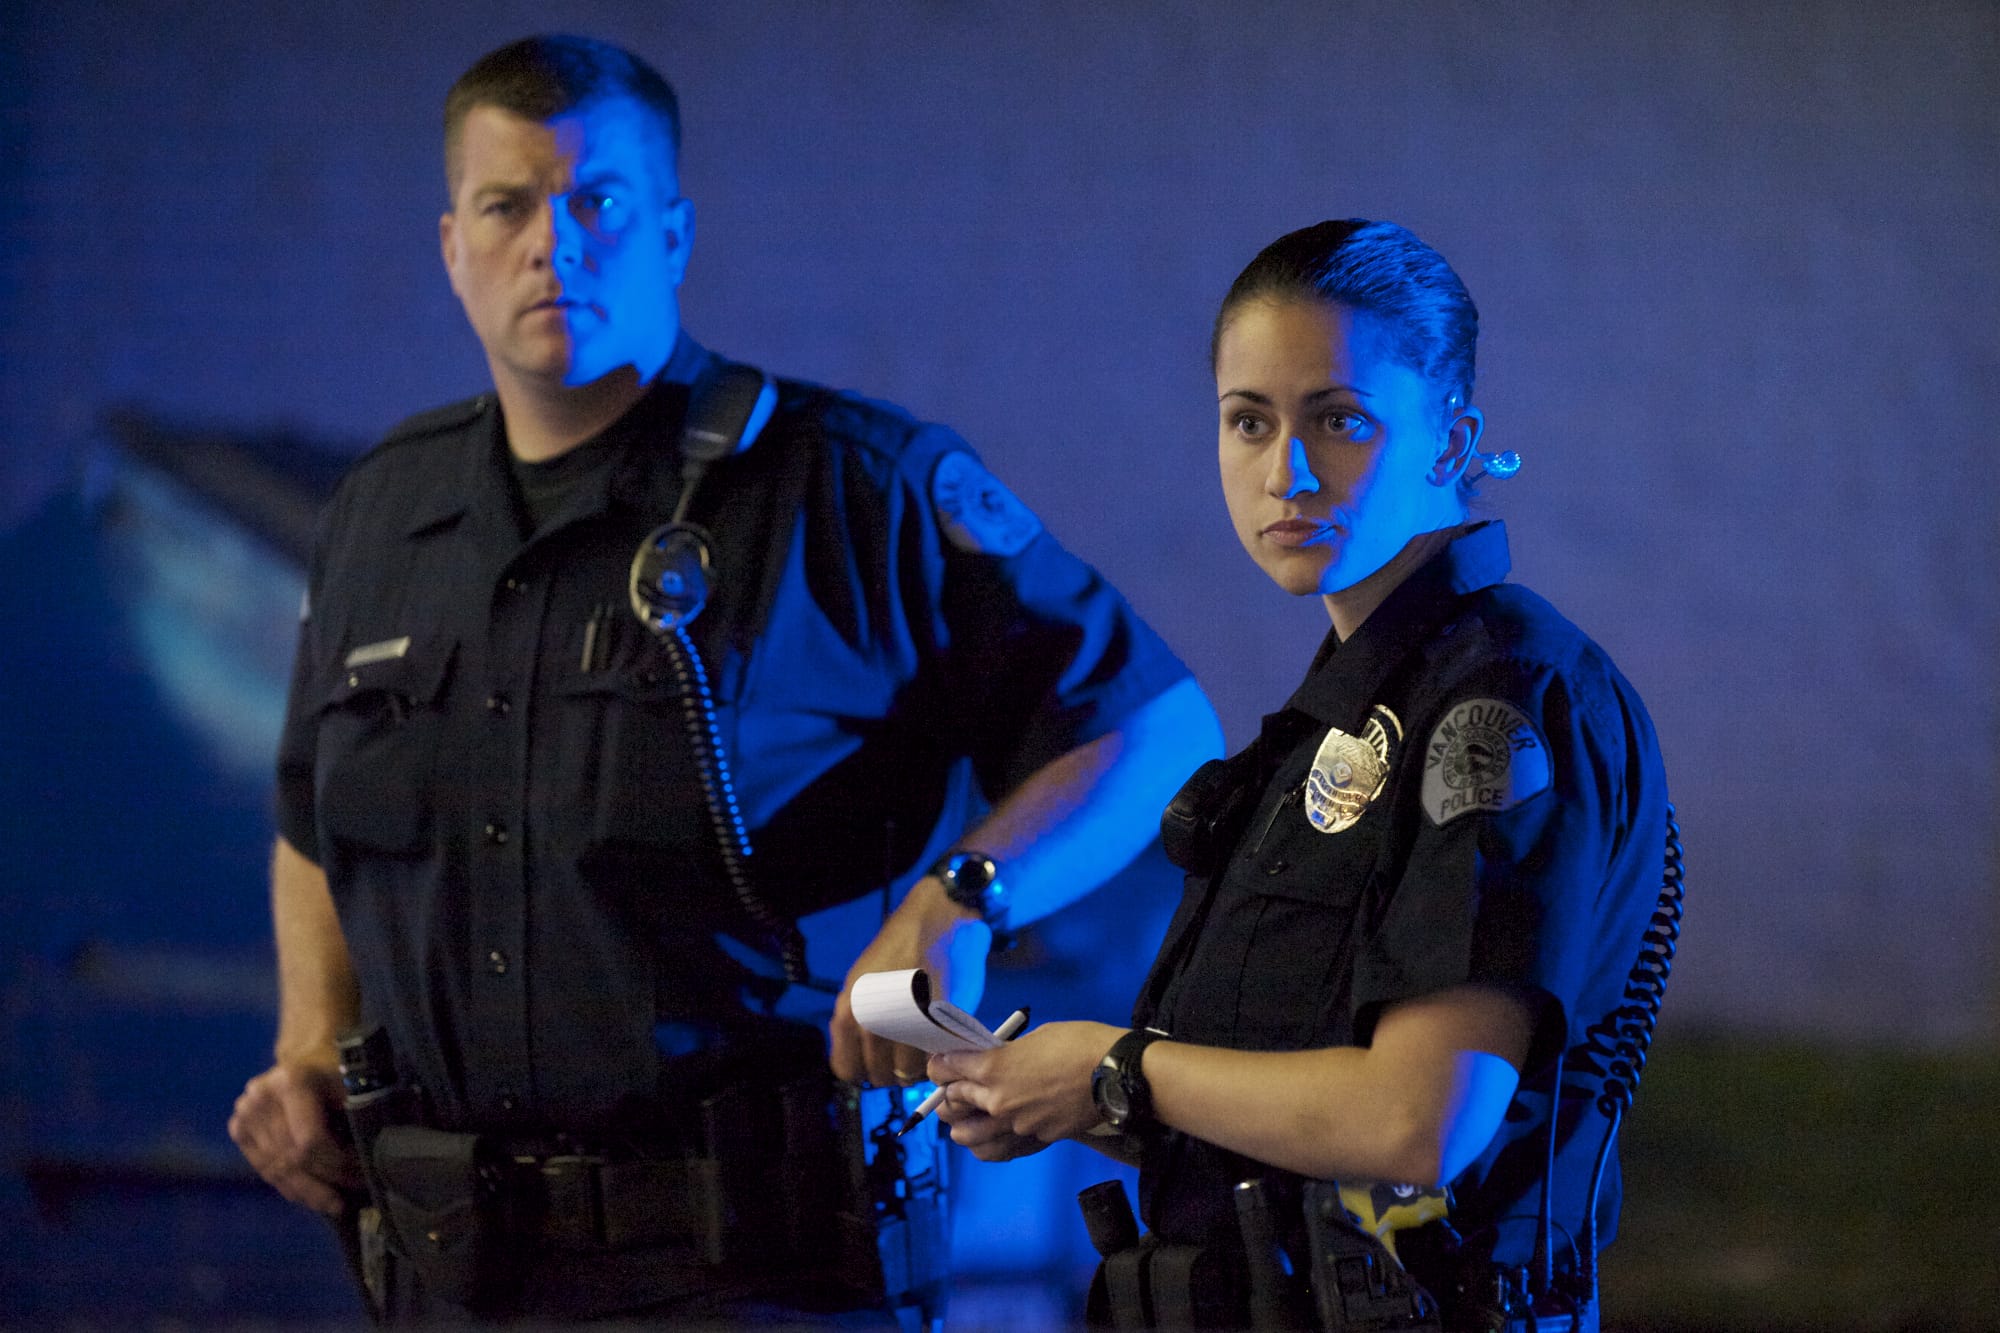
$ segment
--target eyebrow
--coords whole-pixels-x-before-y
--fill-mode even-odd
[[[492,196],[517,196],[533,193],[534,187],[526,183],[488,182],[478,186],[473,190],[472,199],[476,201]]]
[[[1345,394],[1364,399],[1372,399],[1375,394],[1351,385],[1336,384],[1315,390],[1306,396],[1305,401],[1308,405]],[[1220,394],[1218,402],[1233,397],[1242,398],[1261,406],[1273,406],[1275,401],[1268,396],[1251,389],[1233,389]]]
[[[533,182],[515,182],[493,181],[477,186],[472,197],[477,200],[490,195],[507,196],[532,195],[539,193],[539,187]],[[632,182],[620,170],[608,168],[602,171],[588,174],[578,178],[572,192],[615,185],[630,188]]]

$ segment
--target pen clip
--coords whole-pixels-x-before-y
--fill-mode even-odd
[[[601,606],[594,605],[584,627],[581,655],[578,668],[581,673],[593,672],[600,629],[600,616]]]
[[[586,674],[607,670],[611,659],[617,619],[617,608],[614,603],[602,602],[593,605],[589,617],[585,622],[579,671]]]
[[[1270,831],[1280,814],[1288,807],[1301,802],[1305,791],[1306,783],[1303,778],[1297,786],[1287,791],[1271,812],[1251,849],[1251,855],[1255,856],[1259,853]]]

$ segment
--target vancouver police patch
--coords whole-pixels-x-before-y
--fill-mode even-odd
[[[944,533],[955,547],[968,553],[1010,557],[1025,549],[1042,530],[1038,518],[968,452],[956,451],[946,455],[936,464],[931,483],[931,498]]]
[[[1305,783],[1304,806],[1308,821],[1321,833],[1337,833],[1353,826],[1385,787],[1403,731],[1393,711],[1376,704],[1358,737],[1331,727],[1317,750]]]
[[[1499,813],[1518,805],[1550,786],[1552,771],[1547,747],[1528,718],[1508,703],[1488,698],[1475,698],[1450,708],[1433,732],[1426,747],[1422,803],[1432,823],[1441,826],[1464,814],[1479,812]]]

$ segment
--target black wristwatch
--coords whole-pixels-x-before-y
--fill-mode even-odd
[[[1132,1030],[1117,1040],[1093,1072],[1091,1090],[1094,1103],[1104,1122],[1119,1130],[1144,1128],[1154,1124],[1153,1104],[1149,1086],[1141,1070],[1142,1055],[1148,1045],[1165,1037],[1161,1032],[1143,1028]]]
[[[1011,898],[1000,877],[999,866],[981,851],[955,850],[945,854],[927,872],[939,879],[949,900],[978,914],[981,920],[993,930],[997,939],[1006,933]]]

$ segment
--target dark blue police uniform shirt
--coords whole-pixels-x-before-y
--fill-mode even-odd
[[[322,519],[279,761],[278,831],[326,871],[370,1022],[386,1025],[399,1062],[443,1127],[589,1130],[648,1116],[670,1095],[654,1033],[663,1021],[727,1040],[751,1023],[761,963],[729,941],[761,939],[722,881],[699,777],[687,758],[680,685],[627,604],[628,565],[644,536],[671,515],[681,484],[676,442],[689,391],[716,362],[684,336],[658,385],[604,435],[620,455],[524,535],[497,405],[490,395],[410,420],[352,468]],[[752,876],[770,905],[795,917],[853,898],[909,870],[961,826],[971,786],[996,799],[1049,760],[1100,735],[1187,672],[1097,572],[1071,555],[982,470],[956,434],[855,396],[783,381],[777,414],[749,450],[713,465],[688,516],[712,534],[715,593],[692,631],[707,664],[752,845]]]
[[[1666,788],[1655,736],[1642,702],[1602,650],[1537,595],[1503,581],[1510,564],[1502,523],[1476,525],[1395,590],[1346,643],[1330,634],[1285,710],[1266,718],[1261,740],[1276,766],[1217,882],[1193,875],[1135,1017],[1187,1041],[1258,1051],[1365,1045],[1384,1006],[1466,982],[1509,987],[1535,1006],[1532,1048],[1519,1090],[1492,1145],[1453,1182],[1453,1223],[1475,1248],[1524,1263],[1533,1246],[1533,1218],[1545,1152],[1556,1053],[1585,1042],[1586,1029],[1618,1006],[1662,881]],[[1234,1234],[1231,1185],[1270,1169],[1178,1134],[1148,1154],[1141,1187],[1149,1224],[1171,1239],[1197,1242]],[[1552,1201],[1554,1219],[1574,1233],[1581,1224],[1590,1170],[1605,1122],[1586,1103],[1599,1089],[1579,1058],[1569,1060]],[[1386,750],[1386,774],[1374,799],[1344,797],[1312,769],[1319,753],[1355,754],[1327,737],[1335,729]],[[1608,1240],[1620,1197],[1614,1165],[1600,1199],[1601,1234]]]

